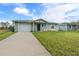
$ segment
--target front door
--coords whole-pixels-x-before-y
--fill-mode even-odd
[[[40,31],[40,24],[37,24],[37,31]]]

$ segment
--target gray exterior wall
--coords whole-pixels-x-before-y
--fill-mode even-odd
[[[67,25],[59,25],[59,30],[62,30],[67,31],[68,30]]]
[[[48,24],[47,28],[49,29],[47,30],[58,31],[59,29],[59,25],[52,24]]]
[[[72,30],[73,29],[72,26],[64,25],[58,25],[45,23],[46,24],[40,24],[40,31],[48,31],[49,30],[53,31],[64,30],[62,31]],[[13,24],[14,26],[15,32],[18,32],[18,25],[22,23],[15,23]],[[35,22],[34,27],[34,31],[37,31],[37,24]],[[33,23],[30,23],[31,27],[31,31],[33,31]],[[53,25],[54,28],[52,28]]]
[[[65,31],[70,30],[72,30],[72,26],[70,26],[66,24],[60,24],[62,25],[58,24],[59,25],[52,24],[48,24],[48,28],[47,26],[48,30],[56,31],[61,30]],[[52,27],[53,25],[53,29]]]
[[[37,31],[37,26],[38,25],[34,24],[34,31]]]
[[[18,33],[18,23],[13,23],[13,25],[16,33],[17,31]]]

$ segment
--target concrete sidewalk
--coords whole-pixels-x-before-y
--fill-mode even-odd
[[[18,32],[14,34],[6,39],[4,39],[4,40],[0,42],[0,56],[52,56],[50,54],[40,43],[33,35],[31,32]]]

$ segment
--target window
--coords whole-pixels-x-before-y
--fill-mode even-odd
[[[42,27],[46,26],[46,24],[42,24]]]
[[[77,27],[79,30],[79,25]]]
[[[51,26],[52,29],[54,29],[54,26]]]

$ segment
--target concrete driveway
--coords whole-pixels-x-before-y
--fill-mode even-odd
[[[40,43],[33,35],[31,32],[20,32],[16,33],[6,39],[4,39],[4,40],[0,42],[0,56],[50,56],[50,54]]]

